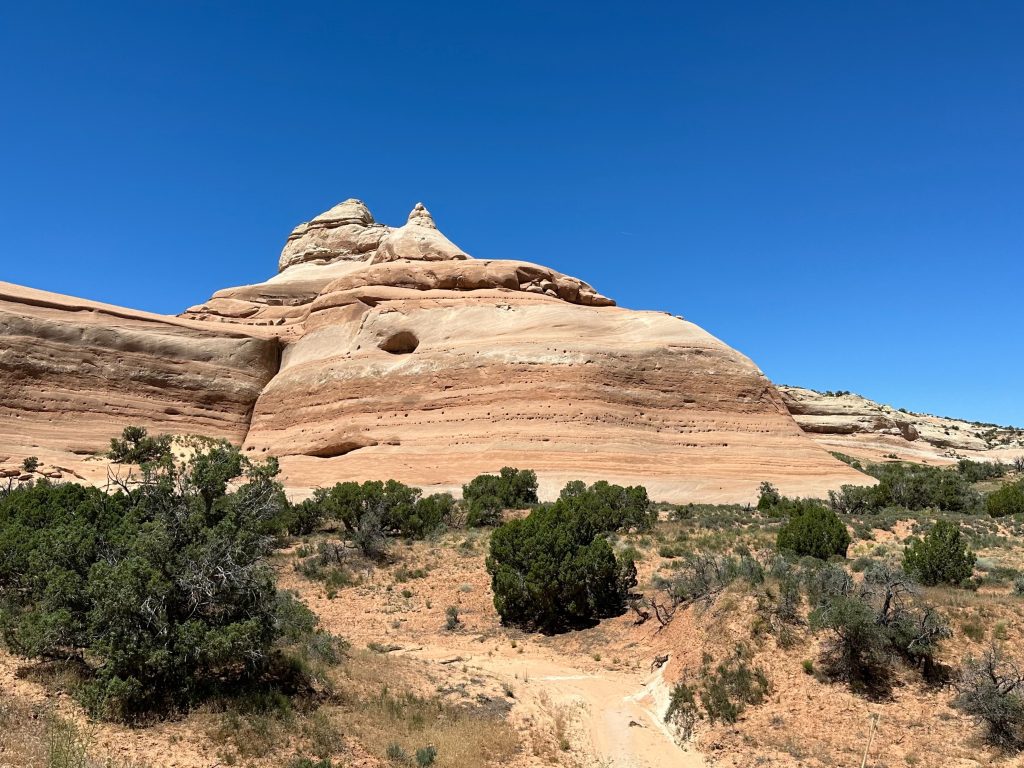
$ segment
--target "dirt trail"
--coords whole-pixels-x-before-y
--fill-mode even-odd
[[[495,614],[489,578],[483,564],[484,547],[461,536],[446,542],[425,544],[402,550],[402,566],[408,571],[417,567],[430,570],[431,578],[420,581],[398,581],[394,572],[382,570],[363,576],[360,583],[329,599],[290,569],[281,569],[281,586],[298,590],[326,630],[344,637],[356,648],[377,644],[397,647],[391,653],[424,663],[431,669],[427,677],[435,687],[471,689],[471,693],[513,702],[510,719],[523,738],[523,751],[511,764],[518,768],[557,764],[569,768],[702,768],[707,764],[698,752],[681,749],[662,720],[670,696],[663,674],[678,665],[675,658],[656,672],[636,663],[670,651],[674,644],[663,639],[652,642],[648,632],[638,632],[630,617],[607,621],[595,629],[549,638],[502,629]],[[457,606],[459,630],[446,628],[443,606]]]
[[[645,677],[639,674],[604,670],[597,674],[587,673],[559,659],[527,653],[511,658],[469,653],[459,654],[460,663],[480,670],[515,687],[518,706],[537,716],[552,705],[565,707],[573,713],[572,731],[576,747],[587,755],[584,765],[606,768],[661,768],[667,764],[687,768],[703,768],[705,764],[701,754],[681,749],[659,715],[668,697],[668,687],[663,678],[661,669]],[[413,657],[438,662],[453,660],[453,648],[426,645],[405,654]]]

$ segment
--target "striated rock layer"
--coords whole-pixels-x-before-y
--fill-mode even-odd
[[[544,496],[551,497],[569,478],[645,484],[656,498],[677,501],[750,501],[760,480],[771,479],[786,493],[807,495],[865,479],[812,442],[795,423],[778,392],[751,361],[690,322],[662,313],[625,310],[584,282],[530,262],[473,259],[440,233],[427,209],[418,204],[402,228],[377,224],[362,201],[348,200],[295,229],[283,249],[277,275],[262,284],[225,289],[173,319],[56,297],[34,302],[12,290],[0,319],[16,341],[5,345],[5,382],[16,395],[3,404],[22,421],[20,444],[43,441],[90,447],[104,443],[127,422],[169,431],[214,434],[241,440],[250,456],[279,456],[287,485],[298,493],[341,480],[389,478],[437,488],[456,488],[476,474],[509,465],[537,469]],[[0,453],[7,453],[11,432],[0,435]],[[32,356],[39,339],[48,351]],[[73,414],[75,425],[60,425]]]
[[[827,448],[870,460],[880,460],[895,455],[906,460],[949,464],[961,457],[1006,461],[1024,455],[1024,430],[912,412],[878,403],[851,392],[820,392],[806,388],[779,386],[779,391],[787,408],[801,428],[812,436],[815,441]]]
[[[72,463],[107,449],[111,438],[126,424],[146,425],[160,431],[200,433],[242,442],[247,434],[251,412],[260,393],[279,368],[279,343],[272,337],[261,338],[248,328],[228,328],[119,308],[0,282],[0,460],[36,455],[50,462]]]

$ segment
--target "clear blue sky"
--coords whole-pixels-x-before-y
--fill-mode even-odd
[[[160,312],[176,312],[223,287],[268,278],[291,227],[349,196],[362,197],[382,222],[400,224],[416,200],[425,202],[450,237],[475,256],[533,260],[585,279],[626,306],[667,310],[691,319],[750,356],[777,382],[855,391],[898,406],[995,422],[1024,424],[1021,294],[1024,281],[1024,5],[1018,2],[479,3],[5,2],[0,13],[0,279]]]

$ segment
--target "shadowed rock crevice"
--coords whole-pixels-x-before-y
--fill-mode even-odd
[[[305,455],[317,458],[333,458],[345,455],[363,448],[369,447],[378,444],[375,442],[363,442],[355,440],[348,440],[327,445],[317,449],[313,449]]]
[[[401,331],[390,336],[381,341],[378,348],[393,355],[398,355],[409,354],[415,351],[419,345],[419,340],[415,334],[409,331]]]

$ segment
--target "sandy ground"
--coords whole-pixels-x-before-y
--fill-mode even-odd
[[[666,765],[695,768],[706,764],[698,753],[681,750],[663,719],[668,691],[662,668],[647,676],[632,672],[588,672],[537,650],[510,658],[489,655],[469,646],[420,646],[404,653],[434,663],[451,662],[454,653],[469,670],[483,672],[516,689],[515,717],[522,723],[543,720],[555,708],[568,712],[568,727],[575,745],[565,759],[581,765],[598,765],[610,768],[654,768]]]
[[[296,573],[282,570],[282,586],[302,590],[304,599],[320,617],[324,628],[347,637],[355,645],[376,642],[398,647],[392,654],[419,659],[450,676],[483,674],[515,694],[511,718],[528,743],[532,732],[544,729],[552,719],[565,718],[568,749],[563,749],[557,764],[617,768],[642,768],[671,765],[693,768],[706,765],[698,753],[680,748],[664,721],[669,692],[663,668],[652,670],[654,628],[634,628],[630,615],[604,621],[599,627],[554,637],[528,635],[501,627],[494,611],[488,577],[483,562],[482,539],[468,552],[451,540],[440,546],[424,544],[398,548],[404,566],[428,568],[427,577],[390,585],[388,572],[363,573],[364,584],[344,589],[332,600]],[[453,633],[442,629],[448,605],[458,605],[462,627]],[[526,749],[519,765],[545,765]],[[400,588],[414,593],[405,598]],[[459,537],[472,542],[475,536]]]

